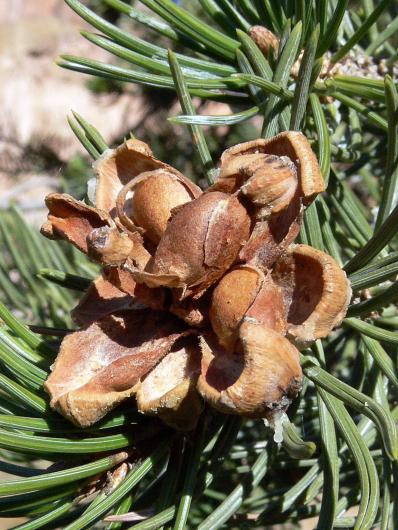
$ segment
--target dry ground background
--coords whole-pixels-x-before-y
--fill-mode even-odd
[[[108,54],[92,46],[79,35],[78,30],[83,29],[84,23],[60,0],[13,0],[13,2],[0,2],[0,207],[4,208],[12,202],[18,203],[30,218],[39,219],[37,214],[42,209],[44,194],[58,187],[60,174],[65,164],[82,151],[67,123],[66,116],[71,109],[80,112],[100,130],[108,142],[112,143],[141,122],[145,114],[145,107],[133,88],[119,92],[95,92],[89,89],[89,82],[87,78],[57,67],[54,60],[58,55],[73,50],[74,54],[88,55],[101,61]]]

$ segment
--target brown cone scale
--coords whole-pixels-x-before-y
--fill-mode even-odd
[[[241,248],[247,239],[249,234],[250,220],[246,210],[237,198],[220,192],[204,194],[194,201],[180,207],[171,219],[151,261],[145,271],[146,275],[141,275],[141,280],[150,285],[162,285],[181,288],[181,299],[188,295],[200,295],[211,285],[220,278],[223,274],[235,261]],[[167,276],[178,279],[168,284]]]
[[[301,387],[302,373],[299,361],[299,352],[288,340],[275,331],[261,324],[246,321],[240,326],[239,334],[242,350],[241,354],[231,354],[214,349],[214,345],[202,338],[202,364],[201,375],[198,382],[198,388],[202,396],[211,405],[222,412],[250,417],[260,417],[271,418],[275,412],[284,411],[297,395]]]
[[[351,289],[345,273],[334,259],[325,253],[306,245],[293,245],[286,254],[276,265],[273,272],[274,280],[282,287],[288,310],[287,319],[288,333],[294,342],[301,346],[305,346],[319,338],[326,337],[334,328],[340,324],[346,313],[351,296]]]

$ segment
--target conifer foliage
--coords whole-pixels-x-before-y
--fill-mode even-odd
[[[186,434],[167,427],[156,418],[139,414],[131,403],[122,405],[98,423],[85,429],[74,426],[49,407],[49,397],[43,388],[63,338],[72,328],[70,311],[98,273],[97,267],[74,248],[42,238],[14,209],[0,213],[0,412],[0,470],[9,475],[0,485],[0,518],[26,517],[20,529],[57,528],[172,529],[263,528],[286,521],[300,529],[300,521],[316,516],[315,528],[391,529],[398,518],[397,352],[398,336],[398,254],[396,228],[398,221],[398,115],[396,31],[398,27],[398,8],[393,0],[203,0],[180,2],[169,0],[141,0],[133,5],[120,0],[104,0],[100,2],[121,17],[135,20],[135,33],[120,28],[78,0],[64,0],[93,29],[81,35],[114,56],[109,64],[71,55],[61,56],[58,65],[84,74],[176,93],[182,112],[168,120],[190,137],[201,171],[195,181],[212,185],[217,176],[217,164],[222,148],[207,141],[210,129],[228,125],[237,137],[244,121],[257,128],[256,138],[270,138],[283,131],[302,131],[316,153],[326,188],[307,209],[299,236],[300,242],[331,255],[347,274],[353,293],[345,320],[333,334],[302,349],[300,359],[304,377],[303,389],[290,408],[283,424],[282,443],[273,441],[279,435],[261,420],[244,420],[205,408],[195,430]],[[69,119],[70,127],[94,161],[108,148],[100,133],[75,112]],[[229,104],[229,113],[222,115],[203,115],[203,103],[210,100]]]

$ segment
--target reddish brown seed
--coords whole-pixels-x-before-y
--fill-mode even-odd
[[[116,206],[117,198],[123,188],[144,173],[153,172],[161,170],[173,175],[180,180],[193,196],[195,197],[201,194],[201,190],[192,182],[175,169],[167,164],[155,158],[149,146],[144,142],[134,139],[130,139],[113,150],[108,150],[94,163],[94,168],[97,175],[96,192],[96,206],[110,213],[113,217],[117,217]],[[129,196],[124,209],[127,216],[131,216],[132,214]]]
[[[260,323],[283,334],[286,329],[285,309],[281,290],[273,281],[270,274],[265,275],[261,270],[250,266],[242,266],[229,272],[220,280],[213,293],[210,308],[210,320],[213,330],[216,334],[221,345],[229,352],[234,352],[238,341],[240,325],[244,319],[249,319],[253,322]]]
[[[135,223],[146,231],[144,233],[153,243],[157,244],[160,240],[167,227],[167,223],[170,218],[172,210],[176,207],[191,201],[194,197],[187,187],[173,175],[163,170],[159,170],[156,172],[151,172],[134,187],[134,191],[132,199],[132,212]]]

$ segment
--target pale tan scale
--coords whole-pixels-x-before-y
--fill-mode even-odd
[[[201,374],[198,381],[199,392],[210,405],[224,413],[239,414],[249,417],[259,417],[272,418],[275,413],[285,410],[301,389],[302,375],[299,359],[299,352],[288,340],[279,333],[262,324],[246,321],[241,324],[239,331],[239,338],[243,353],[231,355],[218,347],[207,337],[201,341],[202,357],[202,363]]]
[[[199,373],[199,356],[196,347],[188,340],[179,348],[177,347],[166,356],[160,362],[136,387],[136,395],[138,410],[146,414],[158,416],[167,424],[180,430],[192,430],[196,425],[203,406],[196,390],[196,384]]]
[[[344,319],[351,296],[351,288],[345,273],[334,259],[329,255],[307,245],[292,245],[286,254],[276,265],[273,272],[274,281],[282,287],[288,308],[287,319],[288,336],[300,347],[304,347],[319,338],[326,337]]]
[[[259,208],[259,213],[256,217],[265,218],[287,208],[294,196],[298,187],[297,172],[294,165],[287,157],[263,154],[258,154],[254,160],[252,155],[242,155],[241,159],[242,161],[241,172],[246,175],[248,180],[241,187],[240,192]],[[252,159],[246,162],[246,157]]]

